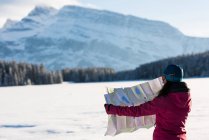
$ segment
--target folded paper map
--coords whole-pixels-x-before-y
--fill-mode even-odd
[[[154,99],[158,94],[163,85],[162,78],[160,77],[153,80],[130,87],[120,88],[107,88],[107,90],[108,94],[104,94],[105,98],[107,104],[111,104],[119,106],[136,106],[142,104],[146,102]],[[149,128],[155,125],[155,115],[144,116],[138,117],[132,117],[122,116],[112,115],[108,115],[108,123],[107,130],[105,134],[105,135],[109,135],[113,136],[124,132],[132,132],[140,128]]]

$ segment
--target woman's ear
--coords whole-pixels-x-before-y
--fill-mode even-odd
[[[162,80],[164,84],[167,82],[165,76],[162,76]]]

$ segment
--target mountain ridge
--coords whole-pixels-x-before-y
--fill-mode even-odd
[[[142,64],[164,58],[185,54],[203,52],[209,50],[209,38],[204,38],[190,37],[185,35],[176,28],[165,22],[150,20],[129,15],[126,15],[105,10],[100,10],[80,7],[78,6],[65,6],[60,9],[55,9],[51,7],[39,7],[34,8],[29,14],[20,21],[9,27],[0,29],[0,59],[26,61],[33,63],[42,63],[51,69],[61,69],[67,67],[111,67],[117,70],[121,70],[132,69]]]

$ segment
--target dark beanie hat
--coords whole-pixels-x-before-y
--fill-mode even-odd
[[[174,82],[178,82],[182,81],[183,77],[183,70],[180,66],[171,64],[172,65],[168,65],[166,69],[165,69],[163,74],[164,74],[166,80],[169,81]]]

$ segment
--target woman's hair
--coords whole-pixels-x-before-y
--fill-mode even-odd
[[[167,81],[164,85],[162,89],[159,91],[159,95],[157,97],[165,96],[169,94],[171,92],[189,92],[190,89],[188,88],[186,83],[184,82],[173,82]]]

